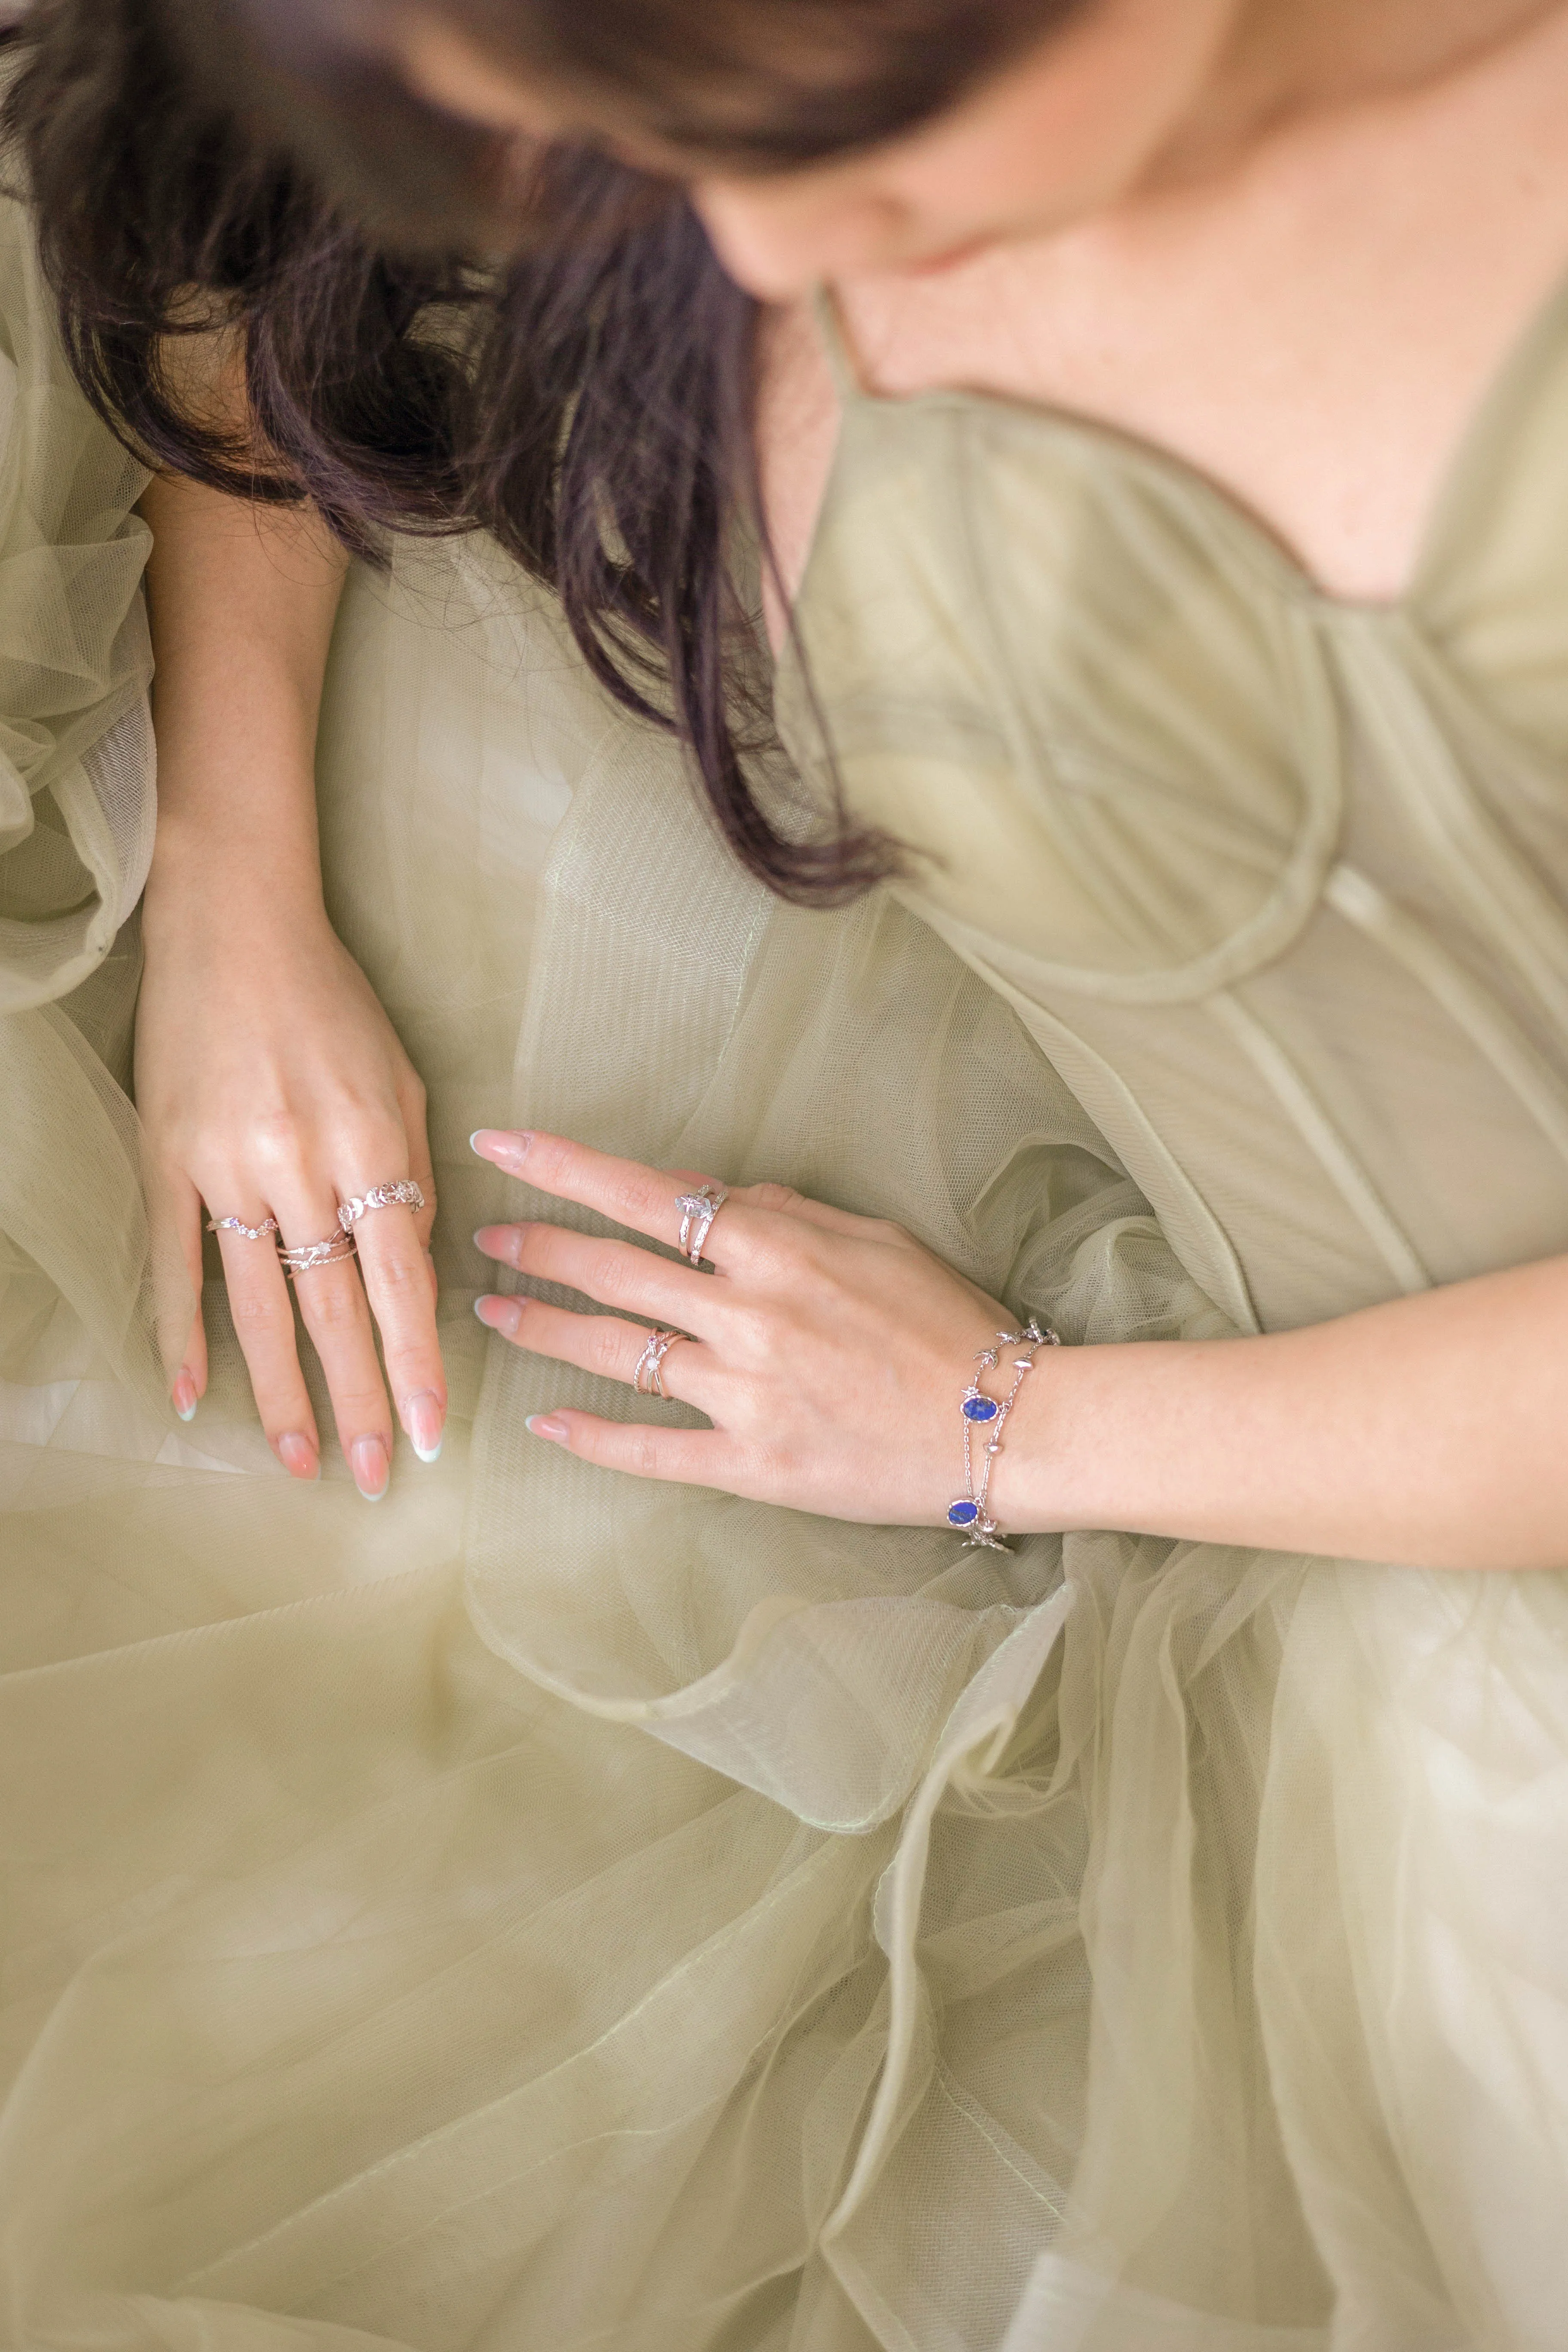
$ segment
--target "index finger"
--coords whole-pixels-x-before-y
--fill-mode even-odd
[[[600,1152],[564,1138],[532,1132],[478,1129],[470,1138],[471,1148],[495,1164],[554,1196],[574,1200],[646,1236],[679,1248],[683,1217],[682,1198],[702,1186],[715,1187],[716,1180],[689,1170],[663,1171]],[[734,1256],[732,1243],[752,1218],[784,1217],[847,1236],[867,1231],[867,1220],[774,1182],[732,1188],[721,1187],[725,1221],[710,1221],[720,1240],[721,1257],[717,1260],[707,1238],[702,1241],[702,1255],[713,1264]]]
[[[471,1147],[481,1156],[547,1193],[578,1202],[648,1238],[677,1248],[682,1222],[680,1195],[704,1179],[677,1176],[550,1134],[480,1129],[470,1138]]]

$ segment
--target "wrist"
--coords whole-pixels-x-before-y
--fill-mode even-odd
[[[320,859],[313,830],[307,835],[300,828],[246,831],[184,816],[165,818],[161,813],[143,904],[143,937],[152,940],[196,929],[288,929],[327,925]]]
[[[1044,1349],[1011,1418],[1006,1448],[997,1460],[994,1494],[998,1519],[1017,1532],[1063,1532],[1110,1528],[1135,1529],[1157,1522],[1159,1472],[1148,1441],[1162,1415],[1155,1399],[1194,1350],[1178,1343],[1129,1343]]]

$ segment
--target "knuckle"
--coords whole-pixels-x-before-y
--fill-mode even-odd
[[[626,1299],[636,1286],[636,1267],[634,1260],[613,1247],[595,1250],[588,1259],[585,1270],[590,1294],[606,1303],[618,1303]]]
[[[618,1327],[607,1318],[590,1318],[592,1327],[587,1336],[586,1353],[589,1359],[589,1369],[605,1375],[618,1376],[625,1372],[625,1339]]]
[[[332,1385],[331,1390],[333,1413],[341,1438],[351,1443],[353,1435],[391,1433],[386,1430],[387,1415],[385,1402],[379,1389],[346,1386],[340,1381]]]
[[[758,1307],[738,1307],[731,1309],[725,1325],[725,1351],[739,1364],[748,1367],[764,1365],[777,1357],[779,1343],[777,1319]]]
[[[297,1164],[302,1158],[300,1125],[293,1112],[283,1106],[268,1106],[257,1108],[248,1120],[247,1141],[249,1152],[271,1170]]]
[[[270,1291],[257,1293],[231,1290],[229,1294],[230,1312],[243,1346],[247,1338],[260,1339],[293,1327],[287,1297],[279,1297]]]
[[[754,1495],[770,1496],[787,1491],[790,1482],[791,1458],[785,1450],[775,1443],[764,1440],[750,1448],[751,1461],[747,1475],[747,1489]]]
[[[804,1256],[799,1233],[788,1227],[764,1228],[756,1235],[744,1264],[748,1278],[768,1285],[778,1286],[793,1284],[798,1277]]]
[[[394,1306],[409,1297],[424,1300],[428,1295],[428,1276],[422,1256],[398,1252],[366,1264],[366,1279],[374,1297]]]
[[[311,1331],[335,1335],[359,1329],[365,1320],[364,1293],[360,1284],[352,1277],[346,1282],[321,1283],[311,1288],[305,1309],[306,1318]]]
[[[651,1433],[638,1435],[632,1441],[627,1466],[637,1475],[646,1477],[656,1475],[660,1465],[660,1449],[656,1436]]]
[[[800,1207],[804,1196],[797,1191],[786,1185],[770,1181],[761,1182],[749,1189],[748,1197],[752,1205],[763,1210],[783,1213]]]

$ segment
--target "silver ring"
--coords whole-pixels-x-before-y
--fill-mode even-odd
[[[291,1249],[279,1248],[278,1255],[279,1262],[290,1275],[296,1277],[304,1272],[344,1262],[357,1255],[357,1244],[352,1234],[340,1233],[316,1242]]]
[[[248,1240],[259,1240],[280,1230],[277,1218],[268,1217],[259,1225],[250,1226],[237,1216],[230,1215],[215,1220],[208,1218],[205,1229],[210,1233],[217,1233],[226,1230],[235,1232]]]
[[[636,1392],[668,1399],[662,1382],[662,1363],[671,1349],[687,1336],[679,1332],[656,1328],[650,1333],[634,1373],[633,1384]]]
[[[337,1212],[339,1223],[344,1234],[350,1234],[354,1223],[369,1211],[402,1204],[416,1211],[425,1208],[426,1199],[420,1186],[410,1179],[374,1186],[364,1195],[353,1197],[342,1203]]]
[[[700,1265],[708,1235],[715,1218],[729,1196],[725,1187],[720,1185],[700,1187],[694,1192],[678,1195],[676,1205],[681,1213],[679,1246],[694,1267]]]

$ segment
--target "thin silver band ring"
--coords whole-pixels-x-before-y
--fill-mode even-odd
[[[210,1234],[232,1231],[248,1240],[259,1240],[279,1231],[279,1221],[273,1217],[268,1217],[259,1224],[253,1226],[247,1223],[236,1214],[215,1219],[208,1218],[205,1228]]]

